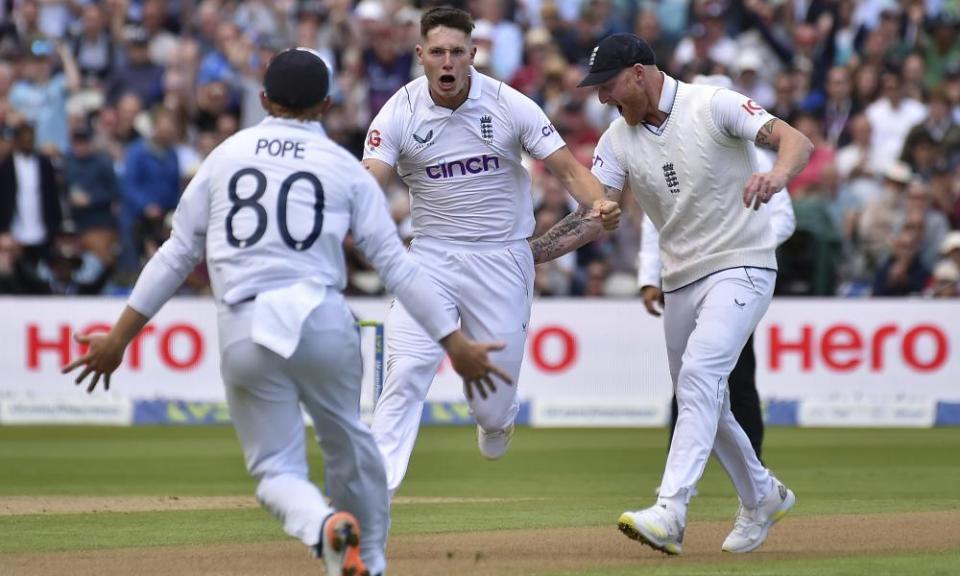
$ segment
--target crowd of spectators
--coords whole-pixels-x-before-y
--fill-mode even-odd
[[[960,265],[960,4],[944,0],[470,0],[447,3],[469,10],[475,18],[476,68],[517,88],[543,107],[576,156],[588,166],[597,140],[617,111],[599,104],[593,91],[576,88],[594,45],[609,33],[633,31],[653,45],[663,71],[688,82],[697,74],[728,74],[735,88],[806,134],[816,146],[808,167],[788,185],[797,216],[797,233],[779,249],[778,295],[801,295],[958,297]],[[230,135],[261,120],[260,80],[271,55],[292,45],[313,47],[332,65],[334,105],[324,119],[328,135],[359,156],[370,119],[396,90],[421,73],[414,54],[421,11],[437,2],[393,0],[173,0],[0,0],[0,294],[121,294],[128,291],[145,259],[164,241],[180,193],[206,154]],[[615,234],[537,269],[536,290],[542,296],[635,296],[641,213],[631,194],[625,194],[623,223]],[[531,160],[538,235],[571,211],[571,198],[542,166]],[[351,294],[382,294],[383,286],[347,240]],[[408,195],[398,178],[386,192],[400,235],[410,237]],[[184,285],[186,294],[209,290],[202,265]]]

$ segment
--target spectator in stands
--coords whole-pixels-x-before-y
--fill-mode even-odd
[[[122,65],[117,67],[109,79],[106,91],[107,101],[113,103],[126,94],[131,93],[136,95],[144,107],[149,108],[160,102],[163,96],[163,83],[164,69],[151,61],[149,50],[149,38],[145,30],[141,28],[133,28],[128,31],[126,37],[127,61]]]
[[[541,89],[545,80],[545,63],[549,53],[556,53],[556,49],[551,42],[550,33],[544,28],[535,28],[528,31],[525,36],[523,65],[513,76],[510,80],[510,85],[535,101],[542,106]]]
[[[216,82],[200,83],[197,92],[196,111],[192,122],[196,129],[203,132],[216,132],[218,119],[224,114],[231,114],[239,117],[239,105],[232,102],[228,87],[224,82],[214,81]]]
[[[960,160],[960,126],[952,117],[949,100],[945,90],[941,85],[931,91],[928,101],[928,113],[925,119],[911,128],[905,140],[901,160],[911,162],[910,156],[918,142],[925,140],[935,147],[935,153],[934,163],[939,160],[950,161]]]
[[[910,146],[904,146],[904,152],[900,159],[910,166],[914,174],[920,179],[926,181],[930,180],[933,176],[933,172],[941,156],[939,149],[930,135],[924,131],[916,134]]]
[[[877,181],[870,165],[872,136],[870,123],[863,114],[858,114],[849,121],[850,142],[838,151],[836,157],[836,167],[840,178],[846,185],[861,206],[880,196],[883,189],[881,184]]]
[[[567,62],[573,64],[580,61],[581,54],[577,32],[568,22],[563,19],[556,3],[552,2],[543,2],[540,12],[542,24],[549,32],[553,42],[557,45]]]
[[[56,239],[47,258],[39,263],[34,283],[31,287],[32,293],[47,295],[87,295],[98,294],[106,283],[108,272],[100,259],[87,252],[83,252],[77,239],[72,236],[63,236]]]
[[[958,24],[960,24],[955,15],[951,15],[944,10],[939,14],[931,18],[927,36],[923,40],[922,46],[926,68],[924,80],[927,88],[932,89],[938,86],[943,82],[946,72],[952,67],[960,65],[960,38],[957,34]]]
[[[39,148],[48,154],[62,154],[67,148],[67,123],[66,104],[68,96],[79,88],[80,82],[79,72],[71,54],[63,45],[45,41],[37,40],[32,43],[24,59],[21,70],[22,78],[13,85],[10,94],[10,105],[22,116],[36,127],[36,138]],[[53,73],[53,55],[59,55],[63,68],[63,73]]]
[[[166,67],[173,62],[178,51],[178,42],[181,40],[167,29],[168,14],[167,9],[168,2],[164,0],[144,0],[142,8],[141,24],[149,40],[149,57],[152,62],[160,66]]]
[[[726,0],[693,0],[693,12],[696,23],[690,30],[690,35],[679,42],[674,53],[671,70],[690,69],[691,74],[711,74],[709,66],[705,70],[701,66],[704,61],[720,64],[729,70],[733,67],[737,54],[737,44],[727,33],[724,16],[727,6]]]
[[[906,56],[902,62],[901,71],[901,77],[903,85],[903,93],[906,98],[921,102],[926,101],[926,91],[923,85],[925,67],[922,55],[916,52],[911,52]]]
[[[578,282],[578,289],[575,288],[583,297],[601,297],[605,295],[604,287],[610,272],[609,266],[605,260],[601,259],[596,259],[589,262],[584,270],[582,284]]]
[[[39,9],[37,0],[21,0],[17,5],[17,9],[11,12],[12,18],[5,22],[0,23],[0,56],[7,58],[30,51],[36,41],[48,41],[47,35],[40,29],[39,20]]]
[[[414,62],[414,53],[408,50],[403,50],[399,43],[400,38],[398,34],[400,30],[391,25],[385,14],[376,41],[362,52],[362,74],[367,80],[368,114],[373,119],[390,97],[404,86],[412,79],[411,72]]]
[[[493,77],[506,81],[513,77],[522,64],[523,31],[518,24],[513,21],[511,10],[511,3],[506,0],[488,0],[484,2],[476,2],[472,8],[478,18],[477,22],[489,22],[491,37],[491,66]]]
[[[960,268],[957,264],[950,260],[943,260],[936,265],[932,274],[931,283],[928,293],[932,298],[956,298],[960,297]]]
[[[796,96],[797,92],[795,76],[793,70],[787,70],[778,73],[774,81],[775,103],[767,109],[770,113],[779,118],[792,118],[799,108],[799,103]]]
[[[773,87],[759,74],[763,64],[759,55],[753,52],[746,51],[738,53],[733,69],[734,75],[734,90],[748,96],[761,106],[767,108],[774,105],[776,101],[776,97]]]
[[[853,98],[853,87],[850,70],[843,66],[833,66],[828,73],[825,88],[826,101],[815,110],[815,114],[823,119],[825,140],[832,146],[838,148],[845,146],[850,143],[852,137],[850,133],[850,122],[860,111]]]
[[[882,173],[885,168],[900,157],[907,134],[912,127],[923,120],[927,114],[926,108],[921,102],[905,97],[902,82],[896,67],[888,66],[881,75],[882,97],[866,108],[866,115],[871,125],[873,141],[871,147],[872,154],[871,165],[874,171]]]
[[[949,223],[946,216],[932,206],[929,185],[921,180],[915,178],[908,188],[905,210],[897,227],[904,227],[912,220],[916,221],[917,227],[921,232],[919,243],[920,254],[923,265],[928,269],[932,269],[938,257],[939,249],[949,230]]]
[[[0,163],[4,162],[13,152],[14,146],[14,129],[4,122],[0,122]]]
[[[940,247],[940,254],[944,259],[952,261],[960,268],[960,231],[951,231],[943,240]]]
[[[873,287],[873,296],[905,296],[922,292],[930,276],[930,271],[922,263],[919,252],[919,241],[921,231],[913,227],[905,227],[894,238],[890,255],[883,261],[876,274]]]
[[[120,229],[123,246],[120,265],[122,273],[138,272],[141,254],[134,237],[137,228],[162,222],[167,213],[176,207],[180,193],[180,176],[178,160],[174,147],[177,133],[175,117],[163,109],[155,109],[152,115],[152,136],[140,139],[130,146],[126,156],[125,169],[121,190],[121,208]]]
[[[82,14],[82,27],[78,34],[71,36],[69,44],[81,76],[82,84],[89,87],[97,88],[101,86],[113,72],[117,52],[114,38],[110,30],[102,8],[99,4],[93,3],[83,7]]]
[[[800,112],[791,120],[791,124],[795,127],[813,143],[814,149],[806,166],[794,179],[789,182],[787,187],[791,196],[802,197],[806,195],[806,188],[820,186],[823,181],[823,172],[826,165],[835,166],[836,151],[827,141],[824,137],[824,132],[819,118],[810,112]]]
[[[234,46],[239,40],[240,33],[238,27],[230,21],[222,21],[217,24],[214,49],[205,55],[201,62],[197,78],[198,84],[202,85],[214,82],[221,82],[230,87],[235,86],[238,79],[238,72],[234,67],[231,61],[230,54]]]
[[[878,67],[871,64],[860,64],[856,69],[853,76],[853,98],[855,107],[860,110],[864,110],[868,106],[877,100],[880,94],[880,76]]]
[[[913,176],[909,166],[900,162],[893,162],[884,173],[884,190],[881,196],[866,202],[859,224],[859,248],[864,255],[866,271],[872,274],[884,259],[888,250],[889,240],[894,234],[897,223],[906,210],[906,192]]]
[[[96,150],[93,145],[93,129],[85,124],[72,132],[70,151],[65,158],[64,173],[73,222],[81,249],[92,253],[106,269],[112,267],[115,259],[115,249],[117,238],[117,228],[114,207],[119,198],[118,184],[111,160],[107,155]]]
[[[18,247],[16,251],[33,267],[45,257],[54,238],[60,233],[62,226],[61,195],[53,163],[47,155],[37,151],[34,128],[28,123],[23,123],[14,128],[14,151],[0,165],[0,236],[8,236],[5,242],[13,241]]]

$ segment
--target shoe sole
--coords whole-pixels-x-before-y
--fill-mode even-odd
[[[623,513],[618,520],[618,529],[629,538],[649,546],[654,549],[668,555],[678,555],[682,552],[682,547],[679,543],[663,541],[663,536],[659,536],[648,526],[638,525],[633,518],[629,514]]]
[[[328,520],[329,526],[325,527],[324,547],[329,545],[334,552],[342,555],[340,571],[340,575],[329,575],[333,576],[370,576],[360,555],[360,528],[355,518],[348,513],[338,512]]]
[[[742,554],[751,552],[759,548],[765,542],[768,537],[770,528],[789,513],[796,503],[796,499],[795,495],[792,491],[788,490],[787,497],[763,528],[762,537],[754,544],[746,548],[740,549],[728,549],[723,547],[721,551],[736,554]]]

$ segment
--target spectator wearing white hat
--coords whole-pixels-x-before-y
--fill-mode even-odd
[[[948,233],[944,238],[940,246],[940,254],[946,259],[954,262],[960,268],[960,231],[955,230]]]
[[[858,230],[858,239],[865,258],[866,270],[868,274],[875,270],[888,251],[888,241],[894,233],[898,222],[906,208],[906,193],[913,176],[909,166],[901,162],[891,162],[883,174],[884,189],[881,195],[866,202],[860,220]]]
[[[748,50],[740,53],[735,60],[733,70],[735,74],[734,89],[735,90],[748,96],[765,109],[772,106],[776,103],[776,95],[771,84],[761,76],[761,72],[763,64],[761,57],[756,51]]]
[[[960,297],[960,266],[951,260],[941,260],[934,269],[932,276],[930,288],[928,290],[928,295],[934,298],[956,298]]]

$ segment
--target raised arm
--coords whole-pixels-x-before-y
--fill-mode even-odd
[[[530,245],[534,258],[534,262],[538,264],[549,261],[578,248],[598,238],[604,229],[599,213],[594,209],[580,204],[575,211],[556,224],[541,236],[531,241]],[[610,186],[603,186],[604,201],[618,203],[621,195],[621,190]]]

